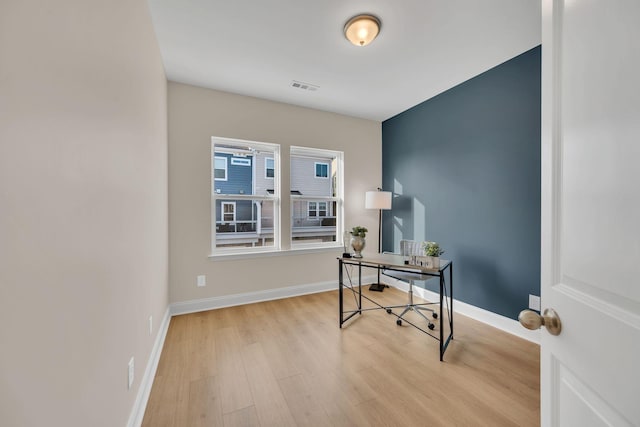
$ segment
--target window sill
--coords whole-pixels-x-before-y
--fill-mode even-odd
[[[308,247],[294,248],[283,250],[253,251],[255,252],[246,251],[240,252],[218,253],[209,255],[208,259],[215,261],[219,261],[243,259],[284,256],[290,256],[314,253],[335,252],[338,257],[343,251],[343,245],[338,245],[336,246]]]

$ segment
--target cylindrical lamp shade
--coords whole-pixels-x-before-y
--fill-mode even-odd
[[[365,197],[365,209],[387,210],[391,209],[392,205],[392,193],[385,191],[367,191]]]

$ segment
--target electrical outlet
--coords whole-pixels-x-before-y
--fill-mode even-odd
[[[197,276],[197,286],[200,287],[205,287],[206,285],[206,276],[204,275],[201,275]]]
[[[529,308],[532,310],[540,311],[541,309],[541,301],[539,296],[531,295],[530,293],[529,298]]]
[[[149,335],[152,335],[153,331],[153,317],[151,314],[149,317]]]
[[[135,373],[134,364],[134,357],[132,357],[129,362],[128,365],[128,389],[131,389],[132,386],[134,381],[134,371]]]

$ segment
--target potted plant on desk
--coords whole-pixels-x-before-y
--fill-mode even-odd
[[[423,243],[423,247],[425,254],[428,258],[428,261],[431,268],[438,269],[440,268],[440,255],[444,254],[445,251],[441,248],[437,242],[430,242],[428,241]]]
[[[364,248],[366,243],[365,239],[368,229],[364,227],[358,226],[354,226],[350,232],[352,236],[351,241],[351,245],[354,250],[354,258],[362,258],[361,252]]]

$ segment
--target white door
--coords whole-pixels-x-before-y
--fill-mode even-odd
[[[543,426],[640,426],[640,0],[543,0],[543,129],[542,154],[542,306],[555,309],[562,322],[562,332],[557,337],[542,331],[541,350],[541,410]]]

